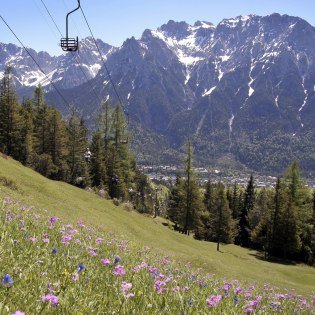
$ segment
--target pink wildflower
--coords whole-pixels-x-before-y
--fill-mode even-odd
[[[220,295],[212,295],[211,297],[206,300],[207,304],[207,306],[212,307],[217,307],[217,306],[222,299],[222,296]]]
[[[15,311],[12,315],[25,315],[25,313],[21,311],[17,310],[19,311]]]
[[[124,267],[124,266],[121,265],[117,265],[117,267],[116,265],[112,272],[115,276],[116,275],[122,276],[126,274]]]
[[[64,245],[68,245],[70,241],[72,238],[73,237],[69,234],[67,234],[62,237],[62,242]]]
[[[102,238],[97,238],[95,241],[96,244],[100,244],[105,240]]]
[[[76,273],[72,275],[72,280],[74,281],[78,281],[79,279],[79,275]]]
[[[105,258],[103,259],[101,259],[102,264],[105,265],[110,265],[111,263],[109,259]]]
[[[51,218],[50,216],[49,221],[52,225],[58,221],[58,217],[54,216],[52,217]]]
[[[42,301],[45,302],[50,302],[51,305],[55,307],[57,306],[59,301],[59,297],[56,296],[52,294],[48,294],[44,296],[42,296]]]

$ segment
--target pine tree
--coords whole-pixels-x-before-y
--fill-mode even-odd
[[[224,185],[220,182],[216,187],[214,191],[213,205],[211,209],[209,209],[209,225],[207,233],[207,240],[217,242],[217,250],[219,251],[220,247],[220,243],[229,243],[233,242],[235,233],[235,226],[229,206],[225,191]]]
[[[247,248],[250,244],[250,228],[248,220],[248,215],[251,210],[252,212],[253,206],[254,208],[255,194],[254,183],[253,176],[251,175],[246,189],[243,203],[240,215],[239,226],[239,231],[237,239],[237,243],[242,246]]]
[[[88,185],[89,181],[88,166],[85,154],[86,154],[88,146],[87,135],[87,131],[83,119],[80,118],[76,112],[77,111],[72,111],[68,124],[67,128],[69,139],[69,153],[68,157],[69,173],[68,181],[72,184],[76,185],[80,187],[85,187]]]
[[[230,208],[232,212],[233,219],[236,220],[239,218],[239,201],[238,188],[236,183],[234,183],[232,194],[232,197],[231,204]]]
[[[31,158],[34,153],[34,113],[32,103],[29,99],[25,99],[22,104],[20,111],[21,121],[21,139],[20,156],[20,160],[23,164],[27,165],[31,165]]]
[[[98,132],[94,132],[90,149],[91,151],[90,168],[90,172],[91,182],[92,186],[101,187],[104,185],[106,176],[105,160],[103,152],[103,148],[102,137],[101,132],[97,131]]]
[[[152,214],[153,212],[153,190],[150,184],[149,178],[142,172],[138,169],[136,169],[135,184],[135,198],[134,203],[137,210],[141,213]]]
[[[297,209],[292,199],[288,197],[285,207],[283,215],[281,222],[283,226],[283,235],[282,252],[281,256],[285,258],[294,258],[299,251],[301,247],[301,240],[299,235],[298,218]]]
[[[201,240],[210,241],[208,232],[211,227],[210,216],[210,215],[213,211],[214,207],[214,186],[211,182],[211,180],[208,180],[206,184],[204,196],[203,201],[203,206],[204,204],[203,210],[200,214],[200,224],[196,227],[195,232],[195,238],[199,240]]]
[[[123,141],[123,138],[126,134],[126,124],[124,114],[119,103],[115,108],[113,112],[112,119],[111,132],[112,136],[108,144],[107,155],[108,159],[107,164],[108,183],[109,191],[111,198],[116,198],[126,200],[129,195],[128,190],[132,183],[133,179],[135,175],[135,164],[134,159],[129,150],[127,144]]]
[[[183,230],[183,226],[181,226],[181,218],[182,210],[184,207],[184,184],[182,179],[177,174],[175,184],[171,186],[170,194],[168,200],[167,215],[168,219],[172,221],[175,224],[174,229],[177,230]]]
[[[4,72],[4,76],[0,83],[0,149],[3,153],[11,156],[16,159],[19,159],[19,150],[21,138],[20,132],[21,128],[21,121],[19,111],[20,106],[17,99],[14,88],[12,68],[11,67],[7,67]]]
[[[65,123],[62,119],[61,114],[56,110],[50,107],[47,110],[47,115],[49,123],[47,127],[48,131],[47,141],[47,153],[51,156],[52,162],[56,168],[56,170],[52,177],[53,179],[62,180],[66,180],[68,171],[69,171],[67,162],[67,158],[69,153],[68,148],[68,138],[67,127]]]
[[[35,132],[35,148],[38,155],[44,154],[48,154],[49,150],[48,151],[49,141],[49,128],[47,128],[49,124],[48,115],[48,106],[45,100],[44,91],[41,85],[38,85],[34,91],[34,95],[32,100],[34,108],[35,119],[34,123],[35,127],[34,134]]]
[[[187,144],[187,156],[185,172],[186,178],[184,182],[185,200],[185,205],[182,218],[182,224],[184,228],[184,233],[189,235],[190,231],[195,229],[199,223],[200,213],[203,207],[202,202],[199,186],[196,178],[193,172],[192,167],[192,150],[191,141],[189,140]]]

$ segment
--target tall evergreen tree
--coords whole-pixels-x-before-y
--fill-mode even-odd
[[[29,99],[23,100],[22,106],[20,110],[21,122],[21,140],[22,144],[20,148],[20,160],[23,164],[27,165],[31,165],[31,157],[34,152],[34,113],[32,103]]]
[[[34,123],[35,127],[34,134],[35,132],[35,143],[36,153],[39,155],[44,154],[48,154],[49,150],[49,128],[47,128],[49,124],[48,115],[48,106],[45,100],[44,91],[41,85],[38,85],[35,89],[32,101],[33,102],[35,119]]]
[[[13,80],[13,73],[11,67],[7,67],[4,72],[4,75],[0,83],[0,150],[4,153],[13,157],[19,160],[19,148],[21,139],[20,134],[21,125],[21,121],[19,113],[19,104],[15,92]]]
[[[175,224],[174,229],[177,230],[183,230],[183,226],[181,226],[181,223],[182,209],[184,209],[184,198],[185,200],[184,191],[184,183],[180,176],[179,177],[177,174],[175,183],[172,186],[170,190],[170,194],[168,200],[167,215],[168,219],[172,221]]]
[[[250,244],[250,228],[248,220],[248,215],[251,210],[252,212],[253,206],[254,208],[255,194],[254,183],[253,176],[251,175],[246,189],[243,203],[240,215],[239,224],[239,230],[237,239],[237,243],[242,246],[247,248]]]
[[[107,167],[108,181],[109,193],[112,198],[119,198],[124,200],[128,198],[128,190],[132,182],[135,175],[135,164],[134,159],[129,150],[127,144],[122,140],[124,135],[126,135],[126,123],[125,119],[124,114],[119,103],[115,108],[113,112],[112,119],[111,131],[112,137],[108,145],[108,155]]]
[[[219,183],[216,189],[214,208],[214,211],[210,213],[210,219],[211,227],[209,233],[211,236],[211,240],[217,242],[217,250],[219,251],[221,242],[226,243],[232,243],[234,239],[234,225],[231,211],[229,207],[225,192],[224,185],[221,183]]]
[[[87,136],[86,132],[86,128],[83,119],[80,118],[76,111],[72,111],[68,124],[67,129],[69,137],[69,153],[68,157],[69,171],[69,175],[68,179],[70,183],[81,187],[85,187],[89,182],[88,166],[85,154],[86,154],[88,146]]]
[[[90,168],[90,172],[91,182],[92,186],[101,187],[104,185],[106,176],[105,160],[103,152],[103,148],[102,137],[101,132],[97,131],[98,132],[94,132],[92,139],[90,150],[91,150]]]
[[[189,235],[190,231],[194,230],[199,223],[200,213],[203,207],[202,200],[198,183],[192,168],[192,148],[190,139],[187,144],[187,156],[185,172],[186,178],[184,182],[185,200],[185,205],[182,218],[182,222],[184,229],[183,229],[185,234]]]
[[[62,119],[61,114],[56,110],[52,108],[48,108],[47,113],[49,123],[47,127],[48,131],[47,145],[47,153],[51,156],[52,162],[55,166],[56,170],[52,178],[60,180],[66,180],[67,178],[68,169],[67,158],[69,153],[68,148],[68,138],[67,127],[65,123]]]

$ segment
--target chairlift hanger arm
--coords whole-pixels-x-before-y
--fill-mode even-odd
[[[78,10],[80,7],[80,0],[77,0],[78,4],[78,6],[73,10],[68,13],[66,17],[66,38],[68,38],[68,19],[70,15],[71,14]]]

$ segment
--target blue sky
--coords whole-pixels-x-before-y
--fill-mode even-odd
[[[155,29],[171,19],[178,21],[185,21],[191,24],[198,20],[203,20],[216,24],[223,19],[248,14],[267,15],[275,12],[290,15],[299,16],[315,26],[315,5],[314,0],[81,0],[82,6],[95,36],[112,45],[120,46],[124,40],[132,36],[139,37],[146,28]],[[1,0],[0,13],[7,21],[26,46],[39,50],[44,50],[53,55],[61,55],[61,50],[58,44],[60,36],[45,10],[42,1],[46,4],[57,24],[63,33],[65,32],[65,17],[67,12],[76,6],[77,0]],[[78,36],[82,38],[88,36],[89,32],[80,11],[76,11],[70,21],[70,36]],[[0,42],[19,44],[0,19]]]

